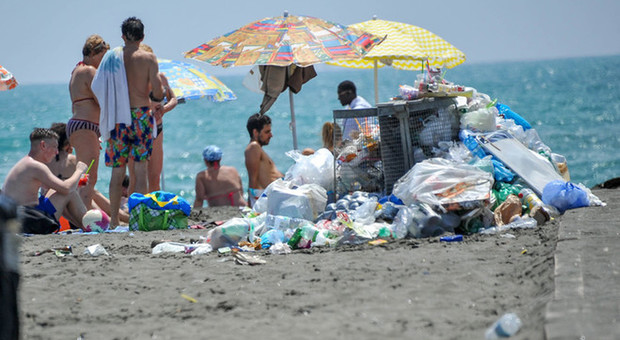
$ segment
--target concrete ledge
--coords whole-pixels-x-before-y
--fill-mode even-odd
[[[596,190],[592,192],[606,203],[606,207],[592,207],[569,210],[561,218],[555,255],[555,266],[554,275],[555,291],[553,300],[548,304],[546,310],[545,331],[546,339],[620,339],[620,218],[618,217],[620,209],[620,190]]]

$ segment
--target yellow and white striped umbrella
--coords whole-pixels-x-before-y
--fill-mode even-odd
[[[409,24],[384,20],[374,19],[348,26],[369,33],[386,38],[380,44],[372,48],[362,59],[328,62],[328,64],[345,67],[366,69],[375,68],[375,101],[377,101],[376,69],[388,65],[401,70],[422,70],[427,62],[431,67],[444,68],[451,68],[464,62],[466,58],[464,53],[440,37],[425,29]]]

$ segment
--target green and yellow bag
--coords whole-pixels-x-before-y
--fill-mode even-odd
[[[138,193],[133,193],[130,197],[128,202],[129,214],[129,229],[135,231],[135,230],[146,231],[159,230],[184,229],[188,227],[188,217],[191,212],[191,207],[187,201],[181,197],[171,193],[162,191],[156,191],[145,195]]]

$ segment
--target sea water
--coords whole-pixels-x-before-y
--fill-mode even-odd
[[[555,153],[565,156],[573,183],[582,183],[589,187],[620,175],[620,84],[620,56],[605,57],[495,63],[489,64],[463,64],[446,71],[445,79],[461,85],[473,87],[506,105],[522,116],[536,129],[544,143]],[[246,89],[242,84],[244,74],[227,75],[223,70],[217,77],[235,92],[238,99],[230,102],[216,103],[201,99],[181,104],[164,116],[164,190],[178,194],[193,203],[195,174],[205,168],[201,154],[204,147],[216,143],[223,151],[222,164],[237,167],[246,190],[248,179],[244,161],[244,150],[250,139],[245,126],[249,115],[257,112],[262,101],[262,95]],[[10,168],[29,151],[28,136],[34,127],[48,127],[54,122],[66,122],[72,115],[67,79],[65,84],[21,85],[13,90],[0,93],[0,178],[3,183]],[[333,110],[342,108],[337,99],[336,89],[339,82],[348,79],[356,83],[359,94],[374,104],[374,83],[373,70],[358,70],[319,64],[316,77],[305,84],[300,92],[293,97],[299,148],[319,148],[321,144],[320,130],[324,121],[333,121]],[[294,162],[285,153],[294,147],[290,126],[291,112],[288,92],[283,92],[268,113],[272,120],[273,139],[264,149],[273,159],[278,169],[284,173]],[[379,102],[385,102],[398,95],[399,85],[412,85],[419,71],[402,71],[386,67],[378,70]],[[102,152],[97,189],[107,195],[111,169],[104,166]]]

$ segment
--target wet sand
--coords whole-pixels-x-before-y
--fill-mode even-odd
[[[427,339],[482,339],[486,328],[506,312],[517,312],[524,326],[514,339],[544,339],[544,310],[553,293],[553,258],[557,239],[558,221],[552,221],[537,229],[511,231],[515,238],[487,235],[465,236],[463,242],[445,243],[436,238],[399,240],[380,245],[364,245],[298,250],[286,255],[273,255],[263,250],[256,253],[267,263],[253,266],[237,264],[232,256],[215,251],[204,255],[167,254],[151,255],[152,241],[168,240],[186,243],[206,235],[206,230],[184,230],[88,235],[49,235],[24,238],[21,247],[22,278],[20,296],[23,339],[159,339],[247,337],[257,339],[293,337],[301,339],[351,339],[404,338]],[[229,209],[204,209],[193,213],[193,222],[208,222],[238,216],[238,211]],[[74,256],[58,257],[52,253],[33,256],[34,251],[72,245]],[[100,243],[111,256],[94,257],[83,254],[85,247]]]

